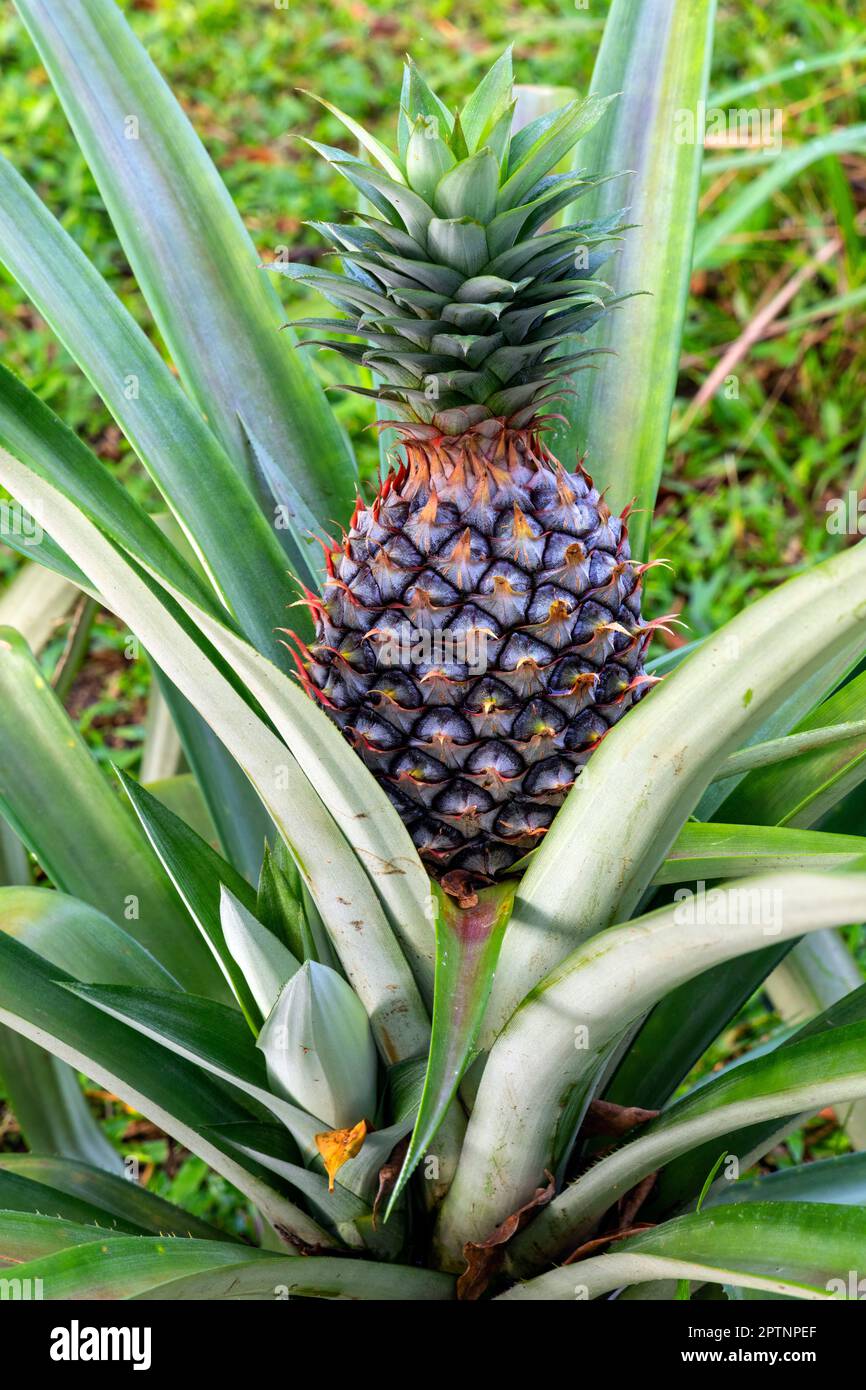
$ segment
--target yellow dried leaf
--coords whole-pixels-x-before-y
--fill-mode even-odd
[[[366,1119],[361,1119],[354,1127],[323,1132],[315,1135],[315,1142],[324,1163],[329,1179],[329,1191],[334,1191],[334,1177],[344,1163],[359,1154],[369,1130]]]

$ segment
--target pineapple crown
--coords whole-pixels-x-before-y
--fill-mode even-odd
[[[290,262],[269,267],[316,290],[346,317],[303,320],[302,327],[361,338],[366,345],[325,337],[307,343],[328,348],[372,371],[378,384],[373,389],[350,385],[341,387],[388,403],[385,414],[455,436],[492,417],[522,429],[538,418],[540,406],[561,392],[563,381],[601,349],[574,350],[573,337],[584,333],[615,303],[610,286],[594,277],[623,227],[621,215],[552,226],[551,219],[604,179],[581,172],[553,172],[599,118],[612,98],[594,96],[572,101],[513,132],[515,102],[510,48],[491,68],[461,110],[452,115],[408,59],[404,72],[396,152],[389,150],[349,116],[322,98],[314,98],[341,120],[373,162],[312,140],[306,141],[353,185],[375,212],[357,212],[355,225],[311,222],[341,257],[342,273]]]

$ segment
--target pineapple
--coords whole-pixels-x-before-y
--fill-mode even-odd
[[[306,267],[280,267],[320,291],[346,313],[344,318],[304,322],[365,341],[313,340],[374,371],[376,396],[383,424],[396,429],[400,453],[370,507],[359,501],[347,534],[329,551],[323,595],[312,598],[317,639],[302,655],[305,681],[389,793],[432,874],[456,894],[501,877],[539,841],[599,740],[644,692],[643,660],[652,627],[641,620],[641,571],[630,558],[625,517],[613,516],[581,465],[568,472],[546,446],[551,404],[591,353],[572,345],[608,308],[609,286],[595,278],[618,224],[579,221],[545,231],[554,215],[597,181],[578,173],[551,173],[604,108],[602,101],[573,102],[514,133],[510,53],[503,56],[453,119],[410,63],[405,72],[397,155],[360,131],[379,168],[317,144],[375,209],[352,226],[315,223],[342,257],[343,275]]]

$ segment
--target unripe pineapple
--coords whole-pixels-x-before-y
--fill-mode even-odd
[[[613,516],[581,467],[570,474],[544,446],[545,408],[592,350],[574,351],[573,339],[594,324],[613,300],[594,272],[607,257],[619,222],[578,222],[546,232],[549,219],[599,180],[551,171],[602,113],[605,100],[573,101],[512,135],[513,100],[510,53],[490,71],[462,111],[452,118],[410,63],[405,71],[397,155],[393,155],[336,109],[380,167],[330,147],[316,146],[378,211],[353,226],[318,224],[342,256],[343,274],[293,264],[279,268],[327,296],[347,317],[304,321],[305,325],[366,340],[367,346],[328,338],[316,341],[372,369],[379,384],[367,393],[385,402],[402,450],[371,507],[359,502],[348,533],[330,554],[323,598],[313,601],[318,637],[304,656],[304,679],[393,798],[432,874],[457,893],[500,876],[539,841],[597,742],[642,693],[650,627],[640,620],[641,571],[631,560],[624,518]]]

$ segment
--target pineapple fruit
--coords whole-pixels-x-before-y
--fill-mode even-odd
[[[400,451],[371,506],[359,502],[347,534],[328,553],[324,594],[312,598],[317,640],[303,654],[303,678],[392,797],[431,873],[457,895],[500,877],[537,844],[599,740],[645,690],[643,662],[652,627],[641,620],[641,569],[630,558],[625,517],[613,516],[581,465],[569,472],[545,445],[551,405],[591,352],[574,343],[608,309],[611,288],[594,275],[610,254],[618,223],[577,221],[545,231],[552,217],[598,181],[579,173],[551,173],[604,108],[603,101],[573,102],[514,133],[510,54],[505,54],[453,119],[410,63],[406,70],[395,154],[324,102],[360,136],[376,166],[328,146],[316,145],[376,210],[351,225],[316,224],[342,258],[343,275],[306,267],[281,267],[341,308],[344,318],[305,320],[303,325],[363,340],[313,339],[375,372],[375,395],[381,420],[396,429]]]

